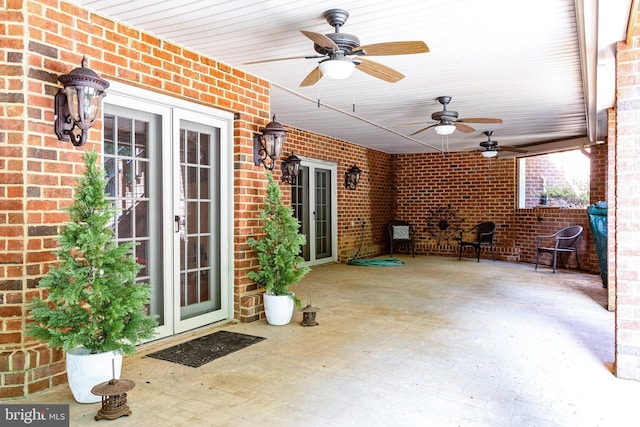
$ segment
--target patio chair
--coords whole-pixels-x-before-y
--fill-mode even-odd
[[[462,256],[463,248],[469,246],[475,249],[477,257],[477,262],[479,262],[481,249],[483,247],[487,247],[491,249],[493,259],[495,262],[494,240],[494,236],[497,226],[495,222],[482,222],[470,229],[461,231],[459,239],[459,260]],[[475,240],[464,240],[464,235],[472,232],[475,236]]]
[[[583,226],[571,226],[562,229],[552,235],[536,236],[536,265],[535,269],[537,270],[541,253],[547,253],[552,255],[553,259],[553,273],[555,273],[557,261],[558,257],[563,268],[566,268],[563,255],[567,254],[567,263],[573,252],[575,255],[578,270],[581,271],[579,261],[578,250],[583,231]]]
[[[415,257],[415,234],[413,226],[409,222],[401,220],[393,220],[387,225],[390,247],[390,256],[393,256],[394,244],[407,244],[413,257]]]

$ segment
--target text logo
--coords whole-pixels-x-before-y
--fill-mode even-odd
[[[12,405],[0,405],[0,425],[4,427],[26,426],[37,427],[69,427],[69,404],[33,405],[10,404]]]

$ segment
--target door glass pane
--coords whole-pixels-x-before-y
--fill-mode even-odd
[[[315,221],[316,233],[316,259],[328,258],[332,256],[331,215],[331,175],[330,170],[322,169],[316,169],[315,178],[315,210],[316,216]]]
[[[308,190],[309,184],[309,167],[301,165],[298,177],[295,184],[291,186],[292,207],[294,212],[294,215],[298,220],[300,224],[300,232],[306,236],[306,241],[305,245],[301,247],[301,256],[306,261],[310,261],[310,251],[309,214],[309,194]]]
[[[118,244],[129,242],[136,242],[135,253],[136,261],[143,266],[137,277],[138,282],[152,284],[152,295],[147,312],[158,315],[159,324],[164,325],[164,303],[162,249],[162,224],[160,214],[163,204],[161,187],[160,170],[162,150],[158,149],[161,145],[161,116],[105,104],[103,165],[107,176],[106,190],[108,197],[116,209],[113,224]],[[156,154],[152,158],[147,154],[152,151]]]
[[[180,133],[180,176],[187,178],[180,181],[180,206],[184,212],[185,234],[181,236],[180,243],[181,260],[180,265],[180,284],[181,316],[182,320],[221,309],[220,273],[218,263],[220,250],[219,245],[219,208],[220,192],[218,171],[211,166],[217,164],[219,153],[219,139],[215,129],[198,124],[182,121]]]

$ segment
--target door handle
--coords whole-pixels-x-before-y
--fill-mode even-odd
[[[179,232],[180,228],[181,219],[180,216],[176,215],[174,217],[174,232],[177,233]]]

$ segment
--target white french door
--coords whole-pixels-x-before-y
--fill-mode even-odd
[[[104,106],[104,164],[108,179],[108,195],[117,208],[114,226],[119,242],[137,241],[136,257],[144,267],[138,277],[139,281],[151,284],[152,290],[149,312],[158,316],[159,324],[156,339],[233,317],[232,291],[233,287],[233,246],[231,228],[233,223],[232,186],[232,115],[117,84],[111,87]]]
[[[291,186],[292,196],[292,205],[295,215],[300,223],[301,231],[306,237],[306,243],[301,249],[301,255],[305,261],[303,265],[310,266],[337,261],[337,191],[336,164],[307,158],[301,160],[300,173],[295,184]]]

